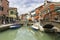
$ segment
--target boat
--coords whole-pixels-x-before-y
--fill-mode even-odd
[[[55,25],[49,24],[47,24],[43,26],[40,25],[42,24],[36,23],[35,23],[30,27],[34,30],[40,30],[42,32],[50,32],[48,33],[52,32],[56,32],[60,33],[60,29],[59,28],[54,26]]]
[[[37,22],[38,23],[34,23],[31,27],[32,29],[37,30],[44,31],[43,27]]]
[[[32,25],[31,28],[35,30],[38,30],[39,29],[38,26],[34,25]]]
[[[21,25],[19,24],[14,24],[10,26],[10,29],[16,29],[21,27]]]

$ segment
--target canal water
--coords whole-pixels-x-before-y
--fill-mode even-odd
[[[60,40],[60,34],[54,33],[46,33],[38,31],[33,30],[29,27],[21,27],[20,29],[12,30],[10,29],[6,31],[0,33],[0,40]]]

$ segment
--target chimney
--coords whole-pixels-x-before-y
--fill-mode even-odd
[[[45,0],[44,3],[44,5],[47,5],[47,0]]]

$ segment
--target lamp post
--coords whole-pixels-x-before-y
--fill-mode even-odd
[[[40,13],[42,12],[39,12],[39,25],[40,23]]]

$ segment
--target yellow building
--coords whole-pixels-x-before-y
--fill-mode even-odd
[[[16,18],[17,10],[17,8],[9,8],[9,17],[11,17]]]
[[[9,15],[10,21],[15,21],[17,19],[18,15],[17,8],[9,8]]]

